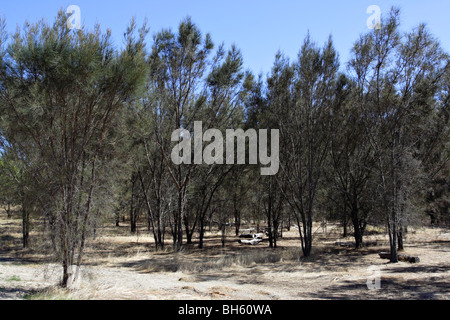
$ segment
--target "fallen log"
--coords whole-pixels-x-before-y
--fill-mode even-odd
[[[420,262],[420,258],[419,257],[404,255],[406,254],[398,254],[398,260],[403,262],[416,263]],[[385,259],[389,259],[391,258],[391,254],[388,252],[383,252],[379,253],[380,258]]]

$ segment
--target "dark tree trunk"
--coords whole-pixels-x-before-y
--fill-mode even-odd
[[[138,204],[136,192],[135,188],[135,184],[137,180],[137,175],[133,173],[132,180],[131,191],[132,191],[131,195],[130,206],[130,231],[131,233],[135,233],[137,229],[137,215],[138,207],[137,209]]]
[[[192,239],[194,230],[190,231],[189,232],[189,227],[186,223],[185,227],[186,229],[186,244],[192,244]]]
[[[398,239],[398,251],[404,251],[404,244],[403,240],[405,228],[401,227],[400,227],[397,235]]]
[[[344,221],[343,224],[343,238],[347,238],[348,236],[348,232],[347,221]]]
[[[302,229],[299,223],[298,226],[301,240],[302,250],[304,257],[308,257],[311,255],[312,245],[312,220],[308,219],[308,221],[306,221],[306,217],[304,217],[303,220],[303,224]],[[303,235],[301,231],[301,230],[303,229]]]
[[[274,246],[272,224],[270,217],[268,220],[268,231],[269,247],[271,248],[275,247]]]
[[[364,232],[363,228],[360,223],[360,221],[357,215],[357,213],[353,213],[355,214],[352,218],[354,233],[355,244],[355,248],[358,249],[362,248],[363,244],[363,236]]]
[[[12,218],[11,204],[9,201],[7,204],[6,214],[7,212],[7,218],[10,219]]]
[[[26,210],[25,205],[22,205],[22,223],[23,243],[23,248],[28,248],[29,246],[29,233],[30,225],[29,216],[29,212]]]
[[[195,215],[192,227],[190,227],[189,219],[188,216],[185,211],[183,221],[185,226],[186,238],[186,244],[192,244],[192,239],[195,232],[198,220],[198,214]]]
[[[137,224],[136,217],[135,209],[132,208],[130,212],[130,232],[132,233],[136,233],[137,228]]]
[[[240,215],[240,211],[236,209],[234,211],[235,233],[236,237],[237,236],[239,235],[241,222]]]
[[[390,244],[390,252],[391,256],[390,261],[392,263],[396,263],[398,262],[397,241],[397,222],[391,222],[391,220],[388,224],[388,228]],[[396,214],[391,215],[395,218],[394,219],[396,218]]]
[[[68,272],[68,264],[66,260],[64,260],[63,263],[63,277],[61,283],[61,287],[63,288],[67,288],[69,275]]]
[[[362,248],[363,244],[363,235],[361,230],[360,229],[359,225],[356,222],[354,225],[354,232],[355,244],[355,248],[358,249]]]
[[[120,210],[117,208],[116,207],[115,216],[114,214],[115,220],[115,225],[116,227],[120,227]]]
[[[200,224],[199,237],[199,242],[198,247],[199,249],[203,249],[203,244],[204,234],[205,230],[204,219],[200,219],[199,224]]]

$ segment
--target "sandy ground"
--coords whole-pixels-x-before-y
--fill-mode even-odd
[[[374,233],[366,237],[364,241],[377,241],[377,245],[358,250],[335,245],[336,241],[351,242],[351,238],[339,239],[339,230],[331,228],[324,230],[319,227],[315,237],[315,248],[311,257],[305,258],[300,256],[298,236],[295,230],[285,233],[276,250],[267,248],[267,242],[251,248],[237,243],[237,238],[230,236],[225,249],[219,247],[218,237],[213,232],[207,236],[204,250],[199,250],[192,246],[177,255],[169,252],[156,253],[152,250],[151,237],[142,232],[137,236],[130,236],[126,227],[101,230],[96,240],[90,240],[85,261],[81,269],[81,280],[75,290],[63,290],[58,287],[62,271],[60,266],[37,254],[35,250],[20,250],[20,220],[0,220],[0,299],[41,299],[162,300],[207,300],[212,299],[253,300],[348,299],[450,299],[450,231],[445,229],[423,229],[410,231],[405,244],[405,253],[420,257],[421,261],[415,264],[401,262],[397,264],[391,264],[379,258],[378,253],[388,249],[386,235]],[[369,268],[374,266],[379,270],[380,289],[368,290],[367,281],[375,273]]]

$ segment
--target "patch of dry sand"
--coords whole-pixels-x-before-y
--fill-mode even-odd
[[[280,248],[275,250],[266,248],[266,244],[251,248],[240,245],[231,237],[226,249],[221,249],[212,233],[207,240],[208,247],[204,250],[190,248],[179,254],[153,252],[150,248],[152,240],[149,236],[126,236],[114,237],[109,234],[90,242],[79,288],[71,291],[59,289],[57,285],[61,276],[61,267],[56,264],[35,262],[13,256],[20,250],[3,251],[0,256],[0,299],[20,299],[28,297],[48,299],[165,300],[204,300],[213,299],[252,300],[345,299],[450,299],[450,233],[444,229],[422,229],[409,234],[405,244],[406,253],[420,257],[421,261],[417,264],[404,263],[390,264],[379,258],[378,253],[387,249],[385,235],[370,235],[365,240],[377,240],[380,246],[356,250],[335,246],[334,241],[345,241],[332,231],[322,232],[317,235],[313,256],[300,259],[296,232],[285,233],[285,237],[279,242]],[[366,283],[370,274],[369,266],[377,266],[381,273],[381,290],[368,290]]]

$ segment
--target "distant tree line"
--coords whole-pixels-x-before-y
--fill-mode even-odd
[[[146,43],[149,29],[145,24],[139,29],[133,19],[125,33],[123,49],[112,46],[110,30],[102,34],[99,25],[93,30],[70,30],[67,25],[67,14],[60,12],[52,26],[45,22],[29,23],[10,36],[6,33],[5,21],[0,21],[0,200],[9,216],[13,208],[20,208],[23,224],[23,246],[28,247],[32,220],[42,225],[47,242],[63,266],[63,286],[67,285],[69,266],[81,264],[88,234],[105,220],[120,225],[125,217],[130,224],[130,232],[137,232],[139,223],[144,223],[154,237],[156,250],[163,250],[169,240],[175,252],[196,239],[197,246],[203,249],[205,232],[213,227],[221,231],[223,246],[227,234],[232,231],[237,235],[250,221],[267,231],[270,247],[275,247],[284,227],[297,226],[303,255],[310,256],[314,243],[313,221],[339,222],[345,237],[351,227],[357,249],[362,246],[367,225],[384,226],[389,236],[392,262],[397,262],[397,250],[402,250],[405,234],[410,226],[449,224],[449,111],[450,77],[449,57],[424,24],[406,32],[400,31],[400,11],[394,7],[383,19],[381,29],[368,31],[354,42],[349,62],[342,66],[331,36],[323,46],[317,45],[308,33],[296,58],[291,60],[281,52],[277,53],[273,67],[266,77],[245,70],[241,51],[235,47],[215,46],[209,34],[203,34],[189,17],[181,22],[176,32],[166,29],[155,34],[150,45]],[[194,121],[203,121],[203,129],[280,129],[280,170],[276,176],[260,176],[259,165],[175,164],[170,160],[173,130],[181,128],[194,132]]]

